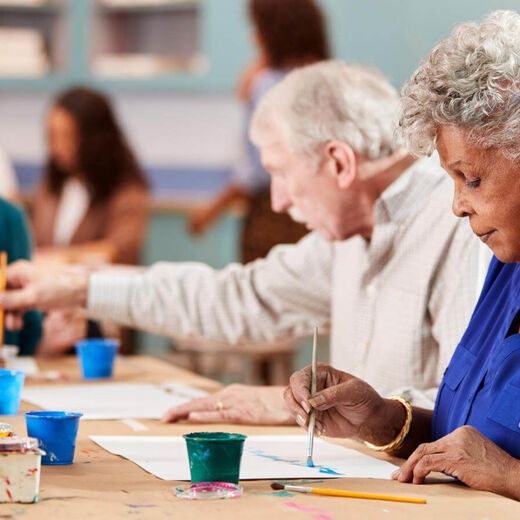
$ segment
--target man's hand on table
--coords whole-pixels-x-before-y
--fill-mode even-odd
[[[204,398],[197,399],[171,409],[165,413],[162,419],[165,422],[172,422],[182,420],[187,420],[194,423],[226,423],[268,425],[291,425],[295,423],[285,405],[283,398],[284,387],[278,386],[252,386],[233,384]]]
[[[81,266],[48,266],[38,265],[22,260],[9,265],[7,271],[6,292],[0,294],[0,307],[6,309],[5,323],[8,329],[20,329],[23,325],[23,312],[35,308],[45,310],[75,306],[80,307],[85,307],[87,298],[88,286],[88,276],[89,270]]]

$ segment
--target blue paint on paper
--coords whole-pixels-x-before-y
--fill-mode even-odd
[[[274,461],[287,463],[295,466],[308,468],[308,467],[306,462],[302,462],[301,460],[287,459],[274,455],[265,453],[263,450],[249,450],[254,455],[268,459]],[[319,470],[319,472],[327,474],[342,476],[342,474],[330,468],[320,465],[315,465],[314,468]]]

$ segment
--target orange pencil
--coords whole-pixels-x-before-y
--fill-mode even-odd
[[[428,502],[424,499],[377,494],[332,489],[305,487],[301,486],[285,485],[275,482],[271,484],[272,489],[277,490],[284,490],[297,492],[308,493],[331,496],[379,500],[413,503],[421,504],[425,504]]]
[[[0,292],[4,292],[6,288],[6,280],[7,258],[7,251],[0,251]],[[4,343],[4,310],[0,308],[0,350]]]

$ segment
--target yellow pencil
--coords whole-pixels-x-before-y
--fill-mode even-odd
[[[6,280],[7,258],[7,251],[0,251],[0,292],[4,292],[6,288]],[[2,348],[4,341],[4,310],[0,308],[0,349]]]
[[[275,482],[271,484],[272,489],[316,494],[321,495],[343,497],[355,498],[390,501],[411,503],[424,504],[428,502],[424,499],[377,494],[332,489],[322,488],[315,488],[280,484],[280,483]]]

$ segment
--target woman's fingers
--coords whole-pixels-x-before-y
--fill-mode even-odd
[[[422,456],[414,465],[411,470],[405,469],[405,471],[398,470],[392,474],[392,478],[401,482],[411,482],[414,484],[423,484],[427,476],[432,472],[442,472],[451,471],[447,469],[450,465],[445,453],[435,453]]]
[[[310,391],[312,374],[312,370],[311,366],[308,366],[303,369],[293,374],[290,379],[290,383],[289,387],[293,398],[307,414],[311,411],[311,407],[308,402],[310,395]]]
[[[313,395],[309,400],[310,405],[317,410],[323,411],[339,405],[357,407],[363,404],[372,402],[374,394],[376,394],[375,390],[363,381],[355,377],[348,374],[343,374],[343,382],[327,387]]]
[[[301,427],[306,428],[308,423],[308,414],[307,412],[296,399],[293,393],[291,385],[284,392],[284,397],[285,403],[290,413],[296,421]]]
[[[444,450],[442,448],[442,438],[441,441],[436,441],[436,442],[420,444],[401,467],[401,468],[392,474],[392,478],[393,478],[402,482],[410,482],[413,480],[415,467],[419,464],[422,459],[426,457],[430,457],[434,455],[442,455]]]

